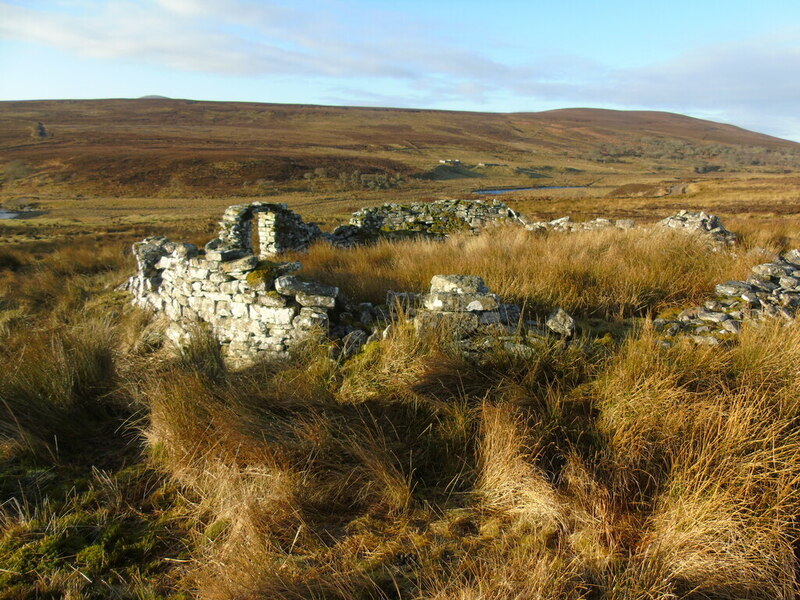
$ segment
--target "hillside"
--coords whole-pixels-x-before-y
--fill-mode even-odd
[[[515,185],[543,176],[559,183],[584,183],[597,174],[654,172],[682,175],[706,164],[727,171],[790,172],[800,167],[800,144],[730,126],[670,113],[581,109],[506,114],[400,109],[220,102],[144,98],[132,100],[83,100],[0,102],[0,150],[3,156],[2,197],[39,192],[96,194],[120,196],[256,195],[268,188],[313,177],[333,180],[369,173],[415,181],[448,178],[490,177],[493,184]],[[442,159],[459,159],[468,167],[482,163],[498,163],[494,171],[442,173],[434,170]]]

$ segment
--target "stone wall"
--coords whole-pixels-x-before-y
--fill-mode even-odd
[[[681,210],[676,214],[664,219],[656,224],[659,226],[692,234],[701,235],[716,243],[730,245],[736,242],[736,235],[725,228],[718,216],[706,214],[705,212],[690,212],[685,210]]]
[[[539,232],[545,232],[549,231],[560,232],[569,232],[588,231],[613,228],[622,229],[630,229],[636,226],[634,221],[629,219],[622,219],[612,220],[604,218],[597,218],[589,221],[581,222],[572,221],[571,216],[567,216],[549,221],[532,222],[523,217],[521,219],[526,229],[530,231]]]
[[[251,254],[240,257],[201,256],[193,245],[173,242],[163,237],[152,237],[133,245],[133,252],[138,264],[138,273],[128,280],[127,288],[133,295],[135,304],[165,315],[170,321],[166,336],[178,345],[183,344],[198,325],[205,324],[220,342],[223,354],[234,365],[246,364],[260,357],[285,357],[292,345],[318,332],[327,332],[330,312],[335,306],[339,292],[337,288],[316,283],[303,281],[290,274],[301,267],[299,263],[275,263],[259,260]]]
[[[299,215],[288,209],[285,204],[255,202],[250,204],[233,205],[226,209],[220,222],[220,231],[218,237],[207,244],[205,249],[220,253],[218,259],[253,254],[253,245],[254,218],[259,244],[259,257],[264,258],[273,257],[285,252],[306,250],[311,243],[322,236],[322,232],[316,224],[305,223]]]
[[[409,235],[422,235],[439,237],[458,232],[468,232],[477,233],[490,226],[509,223],[521,224],[519,215],[503,203],[497,200],[490,201],[445,199],[428,203],[416,203],[407,205],[392,203],[376,207],[363,208],[353,214],[349,224],[334,231],[333,236],[344,241],[348,238],[365,239],[380,237],[393,237]]]
[[[256,202],[227,207],[222,217],[219,234],[200,251],[194,245],[174,242],[162,237],[148,238],[132,246],[139,270],[126,284],[136,304],[162,314],[170,321],[166,336],[178,345],[183,344],[198,326],[207,326],[220,343],[223,354],[232,365],[245,365],[261,357],[285,357],[293,345],[315,333],[342,339],[342,350],[350,354],[367,339],[371,324],[380,319],[381,310],[366,303],[354,307],[341,296],[337,288],[303,280],[290,274],[300,268],[300,263],[272,263],[269,259],[288,251],[303,251],[317,239],[324,238],[336,245],[346,246],[395,232],[435,235],[456,231],[478,231],[489,224],[516,220],[517,215],[500,202],[462,201],[449,200],[408,206],[390,205],[355,212],[350,225],[327,235],[282,204]],[[254,232],[257,233],[258,257],[255,253]],[[346,324],[352,321],[362,323],[361,328]]]
[[[166,335],[180,346],[199,325],[207,327],[220,343],[224,355],[232,365],[244,365],[262,357],[285,357],[294,345],[314,334],[341,340],[340,349],[347,356],[374,337],[390,311],[399,301],[419,326],[448,322],[466,336],[465,344],[474,344],[476,331],[495,328],[495,334],[504,336],[524,325],[528,334],[572,336],[576,324],[561,310],[554,312],[544,324],[519,322],[521,310],[492,294],[479,277],[458,275],[434,276],[429,294],[390,293],[386,309],[366,303],[353,305],[332,286],[302,280],[291,273],[300,269],[300,263],[284,263],[268,260],[286,251],[303,251],[316,239],[326,239],[334,245],[347,246],[393,235],[418,235],[442,237],[452,232],[475,232],[501,223],[515,223],[533,230],[579,231],[610,227],[630,228],[633,222],[598,219],[584,223],[572,223],[568,217],[545,223],[532,223],[499,201],[444,200],[427,204],[390,204],[358,210],[348,224],[327,235],[282,204],[258,202],[231,206],[224,212],[218,237],[210,241],[202,252],[190,244],[173,242],[163,237],[152,237],[133,245],[138,271],[126,284],[136,304],[164,315],[170,321]],[[664,328],[700,334],[713,327],[707,323],[720,323],[719,332],[738,330],[742,310],[793,314],[800,301],[800,253],[795,252],[774,263],[758,266],[748,282],[733,282],[717,289],[722,297],[713,304],[675,320],[661,323]],[[732,237],[715,216],[682,211],[660,225],[705,235],[728,244]],[[258,236],[258,257],[254,252],[254,229]]]
[[[793,321],[800,307],[800,250],[793,250],[773,261],[755,266],[746,281],[729,281],[715,286],[716,298],[708,301],[702,306],[687,309],[672,317],[662,317],[655,320],[656,328],[672,336],[681,334],[691,336],[697,343],[715,344],[739,333],[743,320],[755,318],[778,317]]]

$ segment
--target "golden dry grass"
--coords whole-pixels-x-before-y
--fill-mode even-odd
[[[296,256],[303,261],[303,275],[336,285],[353,298],[380,303],[385,301],[387,290],[423,292],[427,290],[432,275],[439,273],[459,273],[482,276],[491,290],[506,299],[527,307],[535,312],[548,311],[557,306],[581,315],[611,318],[653,313],[670,306],[695,302],[708,295],[717,282],[745,277],[750,267],[764,260],[763,254],[743,252],[712,252],[702,240],[678,233],[644,229],[626,231],[606,230],[576,234],[535,234],[513,226],[489,231],[480,236],[464,235],[453,236],[444,242],[428,241],[382,242],[375,245],[342,250],[323,244],[316,245],[306,254]]]
[[[102,598],[111,583],[130,596],[215,598],[505,600],[509,599],[789,599],[797,596],[800,440],[796,427],[800,408],[800,329],[796,324],[752,323],[732,345],[711,348],[682,344],[664,349],[647,324],[615,339],[546,340],[528,357],[495,347],[479,366],[463,357],[441,332],[419,336],[411,326],[397,322],[389,336],[350,360],[332,360],[325,345],[309,344],[289,360],[231,373],[221,362],[217,346],[201,334],[177,357],[162,347],[159,322],[126,306],[126,297],[113,289],[132,266],[113,241],[97,248],[49,243],[32,252],[8,249],[2,263],[3,371],[0,376],[1,491],[24,505],[11,480],[31,493],[30,472],[64,473],[106,461],[109,483],[89,485],[93,505],[71,499],[54,512],[32,494],[27,509],[8,503],[0,520],[0,557],[12,572],[0,574],[9,598],[49,594]],[[443,243],[412,241],[341,251],[316,245],[304,259],[305,273],[339,284],[356,298],[380,298],[387,288],[423,290],[435,271],[481,274],[493,290],[539,311],[558,305],[607,320],[697,302],[720,280],[739,277],[764,255],[747,249],[760,245],[781,248],[789,229],[753,229],[733,252],[713,252],[689,238],[636,231],[540,236],[502,228],[478,237],[455,237]],[[101,541],[115,519],[146,519],[150,555],[115,553]],[[158,472],[121,487],[127,461]],[[72,471],[67,486],[87,486]],[[65,493],[49,486],[53,503]],[[96,451],[84,456],[86,438]]]

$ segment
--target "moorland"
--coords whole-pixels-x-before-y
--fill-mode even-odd
[[[721,346],[665,345],[651,326],[654,316],[711,299],[716,282],[745,278],[750,267],[800,245],[800,145],[726,125],[666,113],[577,110],[500,114],[139,99],[141,100],[0,102],[0,202],[20,218],[0,220],[0,572],[0,598],[427,598],[461,600],[521,598],[795,599],[800,589],[800,432],[800,327],[777,321],[747,323],[737,341]],[[577,338],[543,340],[532,356],[493,349],[479,365],[465,358],[444,336],[421,335],[405,323],[352,359],[332,359],[326,343],[307,343],[289,359],[235,371],[225,365],[213,340],[201,335],[178,353],[163,342],[163,323],[131,305],[119,285],[135,270],[129,244],[153,234],[201,245],[213,236],[223,207],[266,197],[330,228],[362,206],[453,197],[486,198],[474,190],[521,188],[500,198],[532,218],[631,218],[644,225],[684,208],[714,212],[740,237],[733,248],[711,251],[701,239],[647,229],[539,234],[511,227],[436,241],[414,239],[343,250],[319,244],[300,256],[304,275],[335,282],[355,300],[380,297],[389,289],[423,291],[433,273],[479,274],[499,294],[528,307],[534,318],[560,305],[579,320]]]

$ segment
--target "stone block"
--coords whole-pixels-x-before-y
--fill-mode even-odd
[[[752,268],[751,273],[755,276],[761,278],[781,277],[785,275],[790,275],[796,268],[787,264],[769,263],[763,263]]]
[[[331,286],[316,282],[304,281],[293,275],[285,275],[278,277],[275,281],[275,288],[278,293],[288,296],[293,296],[299,293],[310,295],[315,295],[337,297],[339,290],[336,286]]]
[[[214,271],[209,274],[208,280],[214,283],[218,284],[233,281],[231,277],[224,273],[218,271]]]
[[[336,300],[335,297],[329,296],[309,294],[298,292],[295,296],[296,301],[301,305],[310,307],[333,308]]]
[[[715,286],[715,291],[717,295],[722,296],[740,297],[744,292],[753,292],[753,287],[746,283],[739,281],[730,281]]]
[[[549,315],[545,323],[548,329],[560,335],[567,337],[571,337],[575,332],[575,322],[573,318],[561,308],[559,307]]]
[[[446,312],[474,312],[493,311],[499,308],[499,298],[493,294],[433,292],[423,296],[423,306],[428,310]]]
[[[242,273],[251,271],[258,265],[258,259],[253,254],[239,259],[221,263],[220,267],[223,272],[228,273]]]
[[[158,260],[154,265],[156,269],[170,269],[174,266],[176,261],[174,258],[167,256],[161,256]]]
[[[485,294],[490,291],[482,278],[477,276],[463,275],[434,275],[431,280],[430,291],[433,293],[438,292],[449,293],[472,294]]]
[[[328,316],[326,312],[309,307],[303,307],[294,319],[292,323],[296,330],[310,329],[318,327],[327,328],[328,324]]]
[[[267,323],[275,325],[287,325],[291,324],[298,313],[297,307],[289,306],[280,308],[276,307],[272,308],[273,307],[258,306],[258,312],[262,320]]]
[[[247,318],[249,315],[249,306],[247,303],[239,302],[231,302],[230,306],[231,316],[235,318]]]
[[[224,294],[232,295],[238,293],[239,289],[240,282],[237,280],[232,280],[219,284],[219,291]]]
[[[795,268],[800,267],[800,250],[794,249],[783,255],[783,259],[788,262],[795,266]]]
[[[283,296],[274,291],[270,291],[268,292],[256,294],[255,304],[267,307],[283,307],[287,305],[288,300]]]
[[[463,337],[475,332],[480,324],[479,314],[467,312],[441,312],[421,311],[414,318],[414,324],[417,331],[434,329],[446,335],[451,335],[457,337]]]
[[[233,249],[206,250],[205,256],[207,260],[219,262],[226,262],[238,259],[242,257],[246,254],[246,249],[236,248]]]
[[[698,319],[706,322],[721,323],[729,319],[729,315],[723,312],[707,311],[700,311],[697,315]]]
[[[228,317],[232,316],[231,307],[231,303],[228,301],[216,301],[214,308],[214,314],[221,316]]]

